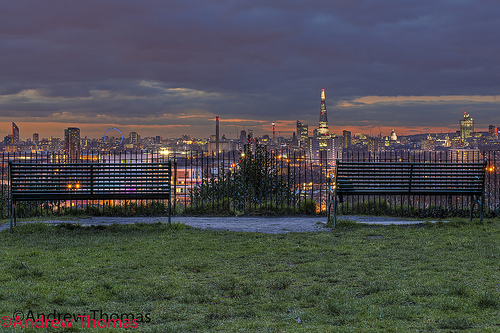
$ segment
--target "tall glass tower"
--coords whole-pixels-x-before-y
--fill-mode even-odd
[[[79,161],[80,157],[80,128],[68,128],[64,130],[65,140],[65,151],[68,155],[69,161],[74,163]]]
[[[463,141],[465,142],[466,139],[472,137],[472,133],[474,132],[474,120],[472,119],[468,113],[464,112],[464,117],[460,121],[460,134]]]
[[[299,121],[297,119],[297,139],[299,142],[299,146],[303,146],[306,144],[308,136],[308,126],[307,124],[303,124]]]
[[[19,128],[13,121],[12,124],[12,144],[14,145],[18,145],[19,143]]]
[[[326,149],[328,142],[328,140],[330,137],[328,126],[327,112],[325,99],[325,91],[323,88],[321,91],[320,119],[319,117],[319,127],[316,133],[317,133],[317,138],[319,142],[319,149],[322,150]]]

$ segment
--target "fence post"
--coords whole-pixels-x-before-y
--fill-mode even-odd
[[[94,164],[91,164],[90,167],[90,192],[92,196],[94,193]]]

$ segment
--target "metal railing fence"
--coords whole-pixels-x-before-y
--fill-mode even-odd
[[[7,218],[9,214],[8,161],[12,160],[30,163],[71,162],[128,163],[159,162],[171,160],[173,165],[172,178],[172,203],[174,211],[178,214],[309,214],[313,213],[322,214],[326,212],[329,193],[327,185],[327,177],[333,173],[336,158],[348,161],[477,162],[487,159],[485,205],[485,216],[498,216],[500,205],[499,164],[500,151],[457,150],[428,152],[400,150],[375,152],[363,151],[345,151],[334,156],[325,156],[321,158],[313,158],[304,150],[281,149],[269,151],[265,167],[273,173],[273,177],[263,177],[256,172],[254,178],[263,178],[257,188],[276,189],[279,184],[287,187],[286,196],[271,189],[265,198],[259,197],[245,189],[244,183],[238,183],[233,177],[240,167],[241,157],[237,151],[216,153],[198,151],[168,152],[164,150],[116,151],[82,151],[78,161],[72,160],[63,152],[0,152],[0,168],[2,185],[0,191],[0,218]],[[471,204],[466,197],[361,196],[348,198],[339,208],[341,214],[372,214],[418,216],[461,215],[463,211],[467,212]],[[131,207],[129,202],[109,201],[96,202],[84,201],[71,201],[63,205],[59,202],[34,202],[26,203],[25,215],[29,216],[65,214],[69,209],[100,214],[107,207],[112,214],[148,214],[148,209],[141,209],[154,203],[143,200],[133,202],[132,209],[125,212],[119,209],[120,205]],[[201,186],[206,190],[203,197],[193,195]],[[236,203],[235,191],[239,191],[240,201]],[[162,211],[156,207],[155,214]],[[225,186],[217,186],[218,181]],[[311,203],[317,204],[311,208]]]

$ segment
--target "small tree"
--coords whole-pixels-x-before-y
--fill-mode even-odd
[[[240,159],[238,167],[234,172],[229,171],[209,178],[207,173],[205,180],[191,191],[191,198],[192,206],[199,207],[211,213],[221,213],[221,205],[225,207],[230,214],[233,210],[249,212],[256,211],[276,211],[277,206],[289,208],[295,202],[294,186],[281,176],[280,166],[275,157],[268,151],[267,147],[256,142],[255,152],[250,145],[245,145],[243,150],[240,154]]]

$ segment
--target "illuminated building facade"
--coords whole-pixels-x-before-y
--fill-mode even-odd
[[[130,132],[129,135],[129,142],[132,143],[138,143],[139,139],[139,136],[137,132]]]
[[[496,127],[493,125],[489,125],[489,133],[492,138],[497,138],[498,136],[498,127]]]
[[[352,142],[351,133],[350,131],[344,130],[343,133],[343,148],[350,149],[351,149]]]
[[[306,145],[308,136],[308,126],[307,124],[303,124],[299,121],[297,121],[296,130],[296,134],[299,146],[303,146]]]
[[[316,132],[316,136],[318,140],[320,150],[327,150],[328,140],[330,137],[328,126],[328,122],[326,104],[325,91],[326,90],[322,89],[321,94],[320,114],[319,123],[319,127]]]
[[[244,145],[247,144],[247,135],[245,130],[241,130],[240,133],[239,145],[238,146],[239,150],[243,150],[244,149]]]
[[[80,158],[80,142],[81,144],[80,135],[80,128],[68,128],[64,130],[64,136],[65,140],[64,145],[65,152],[67,153],[70,162],[77,162]]]
[[[472,133],[474,132],[474,120],[472,119],[468,113],[464,112],[464,117],[460,121],[460,135],[464,143],[466,139],[472,137]]]
[[[432,138],[429,138],[421,140],[421,150],[426,151],[433,151],[435,150],[436,142]]]
[[[378,138],[374,138],[372,137],[367,140],[368,142],[368,151],[372,152],[373,153],[378,152],[379,140]]]
[[[394,129],[393,129],[391,133],[390,138],[391,141],[395,141],[397,140],[397,136]]]
[[[14,145],[18,145],[19,143],[19,129],[17,125],[13,122],[12,123],[12,144]]]

